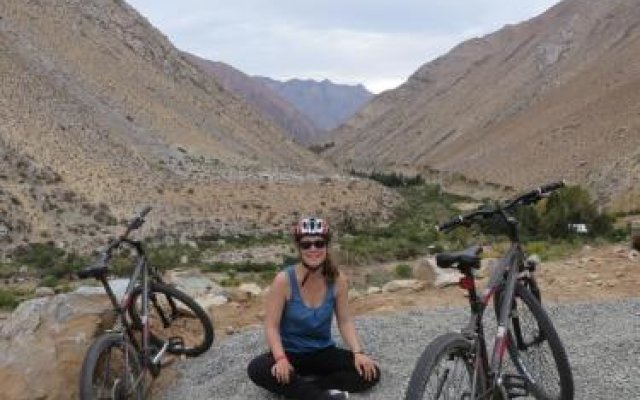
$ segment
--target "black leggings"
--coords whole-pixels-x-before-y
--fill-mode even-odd
[[[274,364],[274,358],[270,352],[258,356],[251,361],[248,366],[248,374],[251,380],[257,385],[264,388],[273,393],[279,394],[291,399],[320,400],[327,398],[326,390],[331,389],[337,389],[353,393],[364,391],[374,386],[380,380],[380,370],[376,367],[376,377],[370,381],[366,381],[358,372],[355,367],[353,353],[337,347],[330,347],[311,353],[287,353],[287,357],[294,369],[288,384],[280,384],[272,374],[271,370]],[[303,378],[308,375],[315,375],[318,379],[311,380]]]

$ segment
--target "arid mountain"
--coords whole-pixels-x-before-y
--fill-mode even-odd
[[[565,0],[538,17],[514,26],[508,26],[490,35],[462,43],[447,54],[423,66],[400,87],[380,95],[346,124],[331,134],[337,145],[328,152],[335,161],[359,168],[401,169],[461,177],[465,182],[486,181],[519,188],[562,177],[588,185],[607,203],[621,209],[640,206],[640,4],[635,0]]]
[[[326,79],[320,82],[309,80],[294,79],[283,82],[263,77],[256,77],[296,107],[314,123],[320,130],[327,131],[334,129],[354,115],[373,96],[363,85],[350,85],[336,84]]]
[[[185,57],[205,71],[214,75],[216,79],[226,90],[243,99],[251,106],[264,116],[269,118],[286,132],[298,143],[307,144],[311,142],[318,133],[318,130],[311,121],[291,104],[259,80],[249,76],[244,73],[225,63],[206,60],[191,54],[184,53]]]
[[[298,212],[321,211],[331,214],[354,211],[354,215],[384,212],[384,204],[393,204],[394,198],[376,185],[339,176],[330,164],[292,142],[277,126],[265,119],[239,99],[227,92],[208,74],[192,64],[165,37],[122,0],[3,0],[0,4],[0,120],[0,193],[0,242],[13,244],[36,240],[53,240],[74,246],[102,233],[102,226],[130,215],[134,207],[150,203],[154,208],[147,226],[151,231],[193,235],[206,232],[282,229]],[[313,199],[304,194],[314,189]]]

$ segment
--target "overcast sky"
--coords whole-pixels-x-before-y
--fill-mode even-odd
[[[507,24],[515,24],[537,15],[560,1],[551,0],[282,0],[126,0],[171,39],[178,48],[211,60],[225,62],[251,75],[260,75],[282,80],[294,78],[329,79],[338,83],[363,83],[370,91],[377,92],[397,86],[422,65],[447,51],[463,40],[489,33]]]

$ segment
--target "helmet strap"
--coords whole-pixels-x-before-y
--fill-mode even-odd
[[[303,286],[311,275],[323,267],[324,267],[324,261],[322,264],[315,266],[314,267],[310,266],[303,261],[302,260],[302,265],[304,266],[307,271],[301,283],[301,286]]]

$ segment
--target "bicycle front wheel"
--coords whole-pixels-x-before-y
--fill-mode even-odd
[[[473,395],[477,400],[482,392],[482,378],[477,381],[474,396],[473,383],[474,379],[473,356],[473,344],[457,333],[448,333],[438,337],[429,344],[422,353],[415,366],[411,376],[405,396],[405,400],[440,399],[472,399]]]
[[[198,356],[210,348],[214,339],[213,325],[207,313],[189,296],[176,288],[157,282],[151,282],[149,292],[148,314],[149,336],[150,341],[155,347],[160,347],[171,338],[180,338],[182,345],[170,345],[167,349],[167,353],[192,357]],[[138,287],[134,289],[128,311],[134,328],[140,329],[142,325],[142,288]]]
[[[572,372],[566,352],[554,326],[544,309],[530,290],[518,283],[515,289],[514,298],[511,308],[508,351],[511,359],[518,370],[528,382],[532,393],[538,400],[574,400],[574,388]],[[499,314],[500,294],[497,293],[495,307]]]
[[[121,334],[108,333],[99,336],[86,353],[80,374],[79,391],[79,400],[87,400],[110,399],[116,400],[144,399],[144,377],[137,353],[132,345],[124,339]]]

